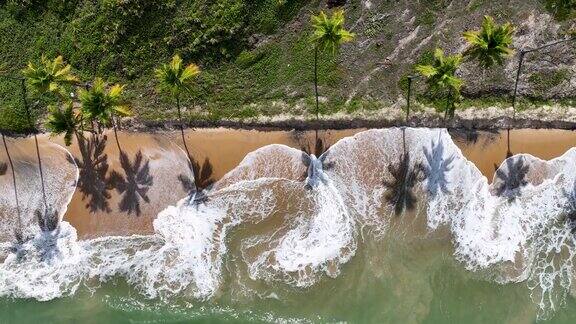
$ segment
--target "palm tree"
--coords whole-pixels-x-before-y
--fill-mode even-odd
[[[462,80],[455,75],[462,62],[462,55],[458,54],[445,56],[445,55],[442,49],[437,48],[434,53],[434,59],[431,65],[420,65],[416,66],[416,70],[427,79],[427,83],[432,90],[445,92],[446,99],[445,120],[448,115],[453,116],[454,110],[454,103],[456,99],[460,98],[460,90],[463,84]]]
[[[70,65],[65,65],[62,56],[59,56],[52,60],[47,59],[43,54],[39,65],[29,62],[27,67],[23,70],[23,74],[27,80],[28,84],[33,91],[40,95],[51,93],[63,97],[67,97],[66,92],[66,86],[75,84],[79,81],[77,77],[72,74]]]
[[[319,121],[319,104],[318,81],[318,56],[320,51],[329,50],[333,53],[337,52],[341,44],[351,41],[356,36],[344,28],[345,19],[343,10],[335,10],[330,18],[329,18],[323,10],[317,15],[312,15],[311,20],[314,31],[311,39],[314,46],[314,80],[316,104],[316,120]]]
[[[72,101],[65,105],[63,109],[59,109],[53,106],[46,122],[45,127],[54,135],[60,135],[64,134],[64,141],[66,146],[71,145],[73,136],[75,136],[78,140],[81,133],[82,125],[82,116],[81,111],[75,111]]]
[[[115,137],[118,148],[120,152],[122,151],[118,140],[117,129],[118,118],[131,116],[131,110],[127,103],[123,98],[123,94],[124,86],[117,84],[108,88],[105,82],[100,78],[96,78],[91,88],[87,90],[81,88],[79,95],[81,106],[81,112],[85,119],[98,122],[100,126],[109,127],[113,127]]]
[[[468,42],[469,46],[463,54],[473,60],[477,60],[480,67],[487,69],[495,65],[502,65],[505,59],[511,56],[514,51],[511,47],[513,42],[514,27],[509,22],[501,25],[496,24],[493,18],[489,16],[485,16],[480,30],[472,31],[468,31],[463,34],[464,39]]]
[[[70,65],[65,65],[62,56],[58,56],[53,60],[49,60],[43,55],[39,64],[35,64],[29,61],[28,65],[22,72],[28,85],[39,97],[49,94],[55,94],[61,99],[65,99],[65,86],[74,84],[78,82],[78,78],[72,74]],[[43,173],[42,164],[36,131],[36,126],[33,121],[31,113],[26,100],[26,85],[23,81],[23,92],[24,104],[27,116],[29,126],[33,131],[38,162],[42,191],[44,206],[45,210],[43,214],[47,215],[48,207]]]
[[[18,222],[18,227],[15,231],[15,238],[18,243],[23,243],[23,238],[22,229],[23,223],[21,215],[18,192],[17,187],[17,183],[13,161],[9,150],[7,144],[4,133],[2,131],[1,135],[5,151],[7,156],[11,171],[13,186],[14,193],[17,212]],[[0,165],[0,175],[4,175],[7,170],[7,165],[3,162],[1,167]]]
[[[180,95],[184,92],[190,92],[192,88],[195,79],[200,73],[200,68],[196,65],[192,63],[184,66],[182,59],[179,55],[174,55],[170,63],[168,64],[164,64],[159,68],[155,70],[155,73],[159,83],[159,87],[161,91],[169,94],[176,102],[178,114],[178,120],[184,147],[190,161],[192,161],[191,156],[186,143],[182,118],[180,103]]]

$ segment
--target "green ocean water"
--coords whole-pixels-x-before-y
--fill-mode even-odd
[[[200,302],[184,295],[163,300],[150,300],[141,295],[137,289],[128,285],[120,279],[111,281],[100,286],[93,283],[79,289],[74,295],[45,302],[23,299],[0,299],[0,323],[257,323],[332,323],[336,322],[361,323],[536,323],[539,311],[525,282],[501,285],[485,279],[483,275],[467,271],[454,259],[450,242],[444,237],[432,237],[427,235],[417,238],[415,233],[397,232],[382,241],[363,246],[349,263],[345,265],[337,279],[325,278],[311,288],[295,288],[288,285],[262,285],[248,283],[233,272],[234,252],[226,260],[227,268],[220,291],[211,300]],[[568,293],[561,308],[547,314],[539,313],[542,321],[552,323],[576,323],[576,302]]]

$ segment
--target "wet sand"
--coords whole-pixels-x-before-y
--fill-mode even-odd
[[[76,190],[64,218],[76,228],[80,238],[90,238],[107,235],[147,234],[153,232],[152,222],[160,211],[186,197],[187,193],[181,178],[192,178],[179,132],[137,133],[120,133],[119,140],[126,157],[124,165],[120,162],[121,158],[112,132],[107,132],[108,138],[100,157],[104,156],[107,164],[106,179],[98,186],[88,180]],[[247,154],[261,147],[271,144],[282,144],[299,149],[314,147],[314,131],[265,131],[221,129],[186,130],[186,139],[192,157],[205,172],[207,179],[216,181],[238,165]],[[508,136],[505,130],[498,133],[483,132],[469,133],[451,132],[452,137],[465,156],[491,181],[496,167],[506,158],[508,150]],[[576,144],[576,132],[561,130],[538,130],[522,129],[510,131],[509,148],[513,154],[528,153],[543,159],[550,159],[561,155]],[[328,147],[341,139],[363,131],[362,129],[320,131],[319,136]],[[69,149],[81,168],[85,157],[81,153],[76,139]],[[123,184],[124,191],[106,188],[106,183],[119,180]],[[61,139],[53,138],[49,140],[62,145]],[[8,185],[9,172],[2,182]],[[5,161],[5,155],[2,149],[0,160]],[[116,180],[110,178],[111,173],[116,173]],[[98,199],[98,191],[106,194]],[[11,140],[14,145],[23,139]],[[137,166],[138,152],[142,153]],[[85,145],[83,149],[86,156],[88,150]],[[45,135],[40,141],[47,141]],[[86,174],[80,170],[81,177]],[[26,160],[32,160],[27,155]]]

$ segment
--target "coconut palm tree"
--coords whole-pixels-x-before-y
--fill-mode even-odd
[[[82,120],[83,120],[81,111],[77,111],[75,110],[72,102],[65,104],[64,109],[59,109],[54,106],[51,107],[49,115],[45,125],[48,130],[54,135],[64,135],[64,141],[66,146],[71,146],[73,135],[79,140],[83,123]]]
[[[15,232],[15,238],[18,243],[23,243],[23,238],[22,229],[23,223],[21,215],[18,192],[17,187],[17,183],[13,161],[9,150],[7,144],[4,133],[2,131],[1,135],[4,147],[10,167],[11,171],[15,201],[16,205],[18,221],[18,227]],[[0,175],[6,174],[7,170],[7,166],[4,162],[2,167],[0,165]]]
[[[356,36],[344,28],[345,18],[343,10],[335,10],[330,18],[323,10],[317,15],[312,15],[311,19],[313,30],[313,34],[311,39],[314,46],[314,81],[316,104],[316,120],[319,121],[319,104],[318,81],[318,56],[320,51],[328,50],[335,54],[342,44],[351,41]]]
[[[437,48],[434,53],[434,59],[432,63],[427,65],[420,65],[416,66],[416,70],[427,79],[427,82],[430,88],[434,91],[444,92],[446,97],[445,120],[448,115],[453,116],[455,99],[456,101],[460,96],[460,90],[463,84],[462,80],[455,75],[462,62],[462,55],[460,54],[450,55],[446,56],[442,49]]]
[[[118,140],[117,130],[119,118],[129,116],[133,113],[127,103],[123,98],[123,94],[124,86],[117,84],[108,88],[106,83],[100,78],[96,78],[91,88],[87,90],[83,89],[79,90],[79,97],[81,104],[81,112],[85,119],[96,121],[99,125],[106,127],[113,127],[115,137],[118,148],[120,152],[122,151]]]
[[[66,98],[65,91],[65,87],[74,84],[78,82],[78,78],[72,74],[70,65],[65,65],[62,56],[58,56],[54,60],[50,60],[42,55],[40,64],[36,64],[29,62],[27,67],[22,72],[26,80],[26,84],[23,81],[23,92],[24,104],[30,129],[33,130],[41,183],[44,206],[44,215],[48,215],[48,207],[41,158],[36,131],[36,126],[32,119],[32,115],[27,102],[26,87],[27,84],[39,98],[48,94],[55,94],[61,99]]]
[[[200,74],[200,68],[196,65],[192,63],[185,66],[180,56],[178,55],[174,55],[170,63],[164,64],[159,68],[155,70],[156,77],[159,83],[159,89],[164,92],[170,95],[176,102],[178,114],[178,120],[184,147],[190,161],[192,161],[191,156],[186,143],[182,118],[180,103],[180,97],[182,93],[190,92],[194,83],[194,79]]]
[[[52,60],[47,59],[43,54],[40,61],[40,64],[36,64],[29,62],[27,67],[22,71],[27,81],[28,86],[36,93],[40,95],[51,93],[63,97],[67,97],[66,90],[66,86],[76,84],[79,80],[71,71],[71,66],[68,64],[64,64],[63,56],[59,56]]]
[[[479,30],[464,32],[463,37],[470,44],[463,54],[473,60],[477,60],[480,67],[487,69],[496,65],[502,65],[505,59],[511,56],[514,51],[511,47],[513,42],[514,27],[509,22],[501,25],[496,24],[493,18],[489,16],[484,16],[483,22]]]

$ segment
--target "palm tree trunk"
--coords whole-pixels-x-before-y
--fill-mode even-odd
[[[316,105],[316,109],[315,114],[316,112],[316,117],[317,123],[319,120],[319,103],[318,82],[318,66],[317,68],[318,62],[318,49],[319,48],[315,47],[314,62],[314,79],[315,93]]]
[[[115,139],[117,146],[118,149],[120,154],[122,154],[122,150],[120,145],[117,132],[117,128],[116,121],[114,115],[112,115],[112,123]]]
[[[23,78],[21,82],[22,88],[22,95],[25,109],[28,123],[31,128],[34,132],[33,136],[35,141],[36,153],[38,161],[38,166],[40,175],[42,194],[44,204],[45,212],[48,210],[47,198],[46,193],[44,181],[43,171],[42,164],[39,147],[38,140],[35,130],[35,125],[33,125],[30,109],[29,109],[26,97],[26,88],[25,81]]]
[[[444,121],[447,122],[448,113],[450,108],[450,93],[449,91],[446,97],[446,104],[444,117]]]
[[[185,137],[181,111],[180,102],[179,96],[176,97],[178,116],[179,126],[183,143],[187,156],[190,162],[192,161],[191,155],[188,148]]]
[[[10,165],[12,176],[13,184],[13,188],[14,192],[17,211],[18,221],[18,231],[21,231],[23,226],[23,222],[21,216],[21,212],[20,208],[18,192],[17,187],[17,182],[16,178],[14,165],[8,148],[4,133],[1,134],[3,143],[6,153]]]
[[[515,119],[516,111],[516,99],[518,90],[518,86],[520,78],[522,67],[523,62],[526,52],[524,51],[520,51],[518,64],[514,89],[512,101],[513,115],[512,119],[514,120]]]
[[[318,81],[318,48],[316,45],[314,55],[314,81],[315,95],[316,111],[315,109],[316,117],[316,121],[318,125],[319,121],[319,102]],[[318,139],[318,133],[316,130],[315,143],[317,143]]]

